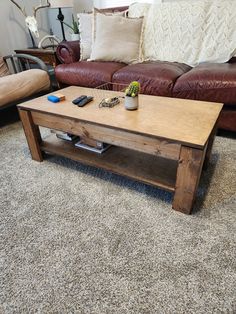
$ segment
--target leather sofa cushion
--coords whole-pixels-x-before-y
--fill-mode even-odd
[[[172,96],[172,91],[174,84],[178,77],[189,71],[191,67],[187,65],[178,63],[162,62],[145,62],[143,63],[135,64],[127,66],[121,69],[114,74],[112,81],[116,83],[123,83],[128,84],[132,81],[139,81],[141,85],[141,92],[145,94],[155,95],[160,96]]]
[[[126,65],[122,63],[110,62],[96,62],[82,61],[78,62],[69,64],[62,64],[57,66],[55,70],[57,80],[64,84],[81,86],[93,88],[98,86],[106,82],[111,82],[112,77],[114,73]]]
[[[0,78],[0,107],[4,105],[9,104],[12,102],[17,101],[30,96],[36,93],[43,91],[49,90],[50,86],[50,80],[47,72],[39,69],[33,69],[22,72],[6,76]]]
[[[224,106],[224,108],[221,112],[219,121],[218,122],[218,128],[221,129],[232,131],[236,132],[236,122],[235,124],[236,118],[236,112],[235,108],[234,108],[230,106]]]
[[[202,64],[194,68],[190,71],[179,78],[176,83],[174,87],[173,94],[174,97],[191,99],[207,101],[216,102],[221,102],[227,104],[236,104],[236,63],[227,63],[223,64]]]

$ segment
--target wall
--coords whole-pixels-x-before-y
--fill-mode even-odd
[[[21,49],[26,48],[32,45],[30,37],[24,21],[24,16],[16,6],[8,0],[0,0],[0,53],[4,55],[10,54],[14,52],[14,49]],[[60,23],[56,20],[57,18],[58,10],[54,9],[40,9],[37,14],[37,20],[39,25],[40,37],[41,38],[50,32],[50,28],[52,28],[53,32],[61,38],[61,32]],[[93,6],[93,0],[74,0],[74,13],[86,11],[91,11]],[[27,14],[32,15],[32,7],[39,4],[41,0],[17,0],[17,4],[18,3],[25,6]],[[72,9],[64,9],[63,13],[65,16],[65,21],[71,23],[71,19]],[[69,40],[69,30],[65,26],[66,33]],[[38,41],[36,39],[36,44]]]
[[[151,3],[155,1],[156,0],[118,0],[94,0],[94,6],[98,8],[105,8],[112,7],[127,6],[132,3],[136,2],[140,2]]]
[[[71,24],[72,20],[72,11],[74,15],[75,18],[78,12],[87,12],[92,11],[93,5],[93,0],[74,0],[74,8],[66,8],[62,9],[62,12],[64,16],[64,21],[68,23],[69,24]],[[61,22],[57,21],[58,9],[49,9],[48,11],[49,25],[55,35],[61,39],[62,39],[62,35],[60,23]],[[65,34],[67,40],[70,40],[70,29],[66,26],[64,26]]]
[[[76,12],[91,11],[93,7],[93,0],[74,0],[75,13]]]
[[[16,6],[8,0],[0,0],[0,53],[4,55],[10,54],[14,52],[14,49],[18,49],[25,48],[31,45],[30,37],[24,21],[24,16]],[[37,20],[39,25],[40,35],[41,37],[48,33],[49,28],[48,25],[47,9],[42,9],[37,12]],[[39,4],[39,0],[16,0],[20,4],[24,3],[26,10],[27,14],[32,15],[32,7]]]
[[[24,17],[20,11],[8,0],[0,0],[0,54],[6,55],[14,52],[14,49],[19,49],[31,46],[31,42],[29,34],[24,21]],[[92,11],[93,5],[99,8],[127,5],[135,1],[133,0],[74,0],[74,8],[67,8],[62,10],[65,17],[64,21],[70,24],[72,18],[71,16],[73,11],[75,17],[77,12]],[[39,26],[40,38],[49,33],[51,28],[55,35],[62,39],[60,23],[57,20],[58,9],[40,9],[37,14],[37,19]],[[32,15],[32,7],[39,4],[40,0],[16,0],[21,5],[24,3],[28,15]],[[70,30],[65,25],[66,38],[70,41]],[[152,2],[156,0],[136,0],[136,2]],[[38,40],[36,40],[37,45]]]
[[[94,6],[98,8],[116,7],[120,6],[124,6],[129,5],[132,3],[137,2],[150,3],[161,2],[161,0],[94,0]],[[177,0],[162,0],[162,2],[176,1]],[[188,0],[188,1],[192,1],[193,0]],[[178,0],[178,1],[182,1],[182,0]],[[187,0],[183,0],[184,1],[186,1]]]

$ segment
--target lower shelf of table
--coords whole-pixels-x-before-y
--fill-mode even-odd
[[[101,168],[148,184],[156,186],[169,191],[175,191],[175,185],[178,161],[166,159],[161,157],[151,155],[124,148],[114,146],[110,148],[104,153],[100,155],[92,152],[75,147],[72,143],[58,139],[54,136],[50,136],[41,143],[41,150],[45,152],[61,156],[89,165]]]

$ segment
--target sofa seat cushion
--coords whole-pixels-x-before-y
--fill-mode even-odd
[[[61,83],[68,85],[74,85],[93,88],[98,86],[106,82],[111,82],[112,77],[114,73],[126,65],[122,63],[110,62],[96,62],[82,61],[78,62],[69,64],[62,64],[57,66],[55,70],[57,80]]]
[[[192,68],[187,65],[178,63],[160,62],[145,62],[143,63],[135,64],[127,66],[121,69],[114,74],[112,81],[116,83],[123,83],[128,84],[132,81],[138,81],[141,85],[141,92],[145,94],[155,95],[162,96],[172,96],[172,91],[174,84],[178,77],[189,71]]]
[[[50,90],[50,80],[47,72],[39,69],[32,69],[26,71],[15,74],[8,75],[0,78],[0,107],[7,104],[17,101],[35,94],[40,92]]]
[[[236,104],[236,63],[227,63],[223,64],[202,64],[194,68],[190,71],[179,78],[176,83],[174,87],[173,94],[174,97],[191,99],[207,101],[216,102],[221,102],[227,104]]]

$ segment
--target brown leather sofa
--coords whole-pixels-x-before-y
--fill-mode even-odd
[[[142,88],[142,93],[160,96],[173,97],[188,99],[201,100],[213,102],[220,102],[225,104],[219,120],[219,128],[232,131],[236,131],[236,58],[233,58],[229,63],[221,64],[202,64],[194,68],[185,64],[165,62],[148,62],[137,64],[127,65],[122,63],[110,62],[97,62],[79,61],[80,57],[80,51],[79,42],[62,42],[57,49],[57,54],[62,64],[57,66],[55,70],[57,79],[61,86],[74,85],[88,87],[95,87],[107,82],[123,83],[127,84],[133,80],[138,80]]]

